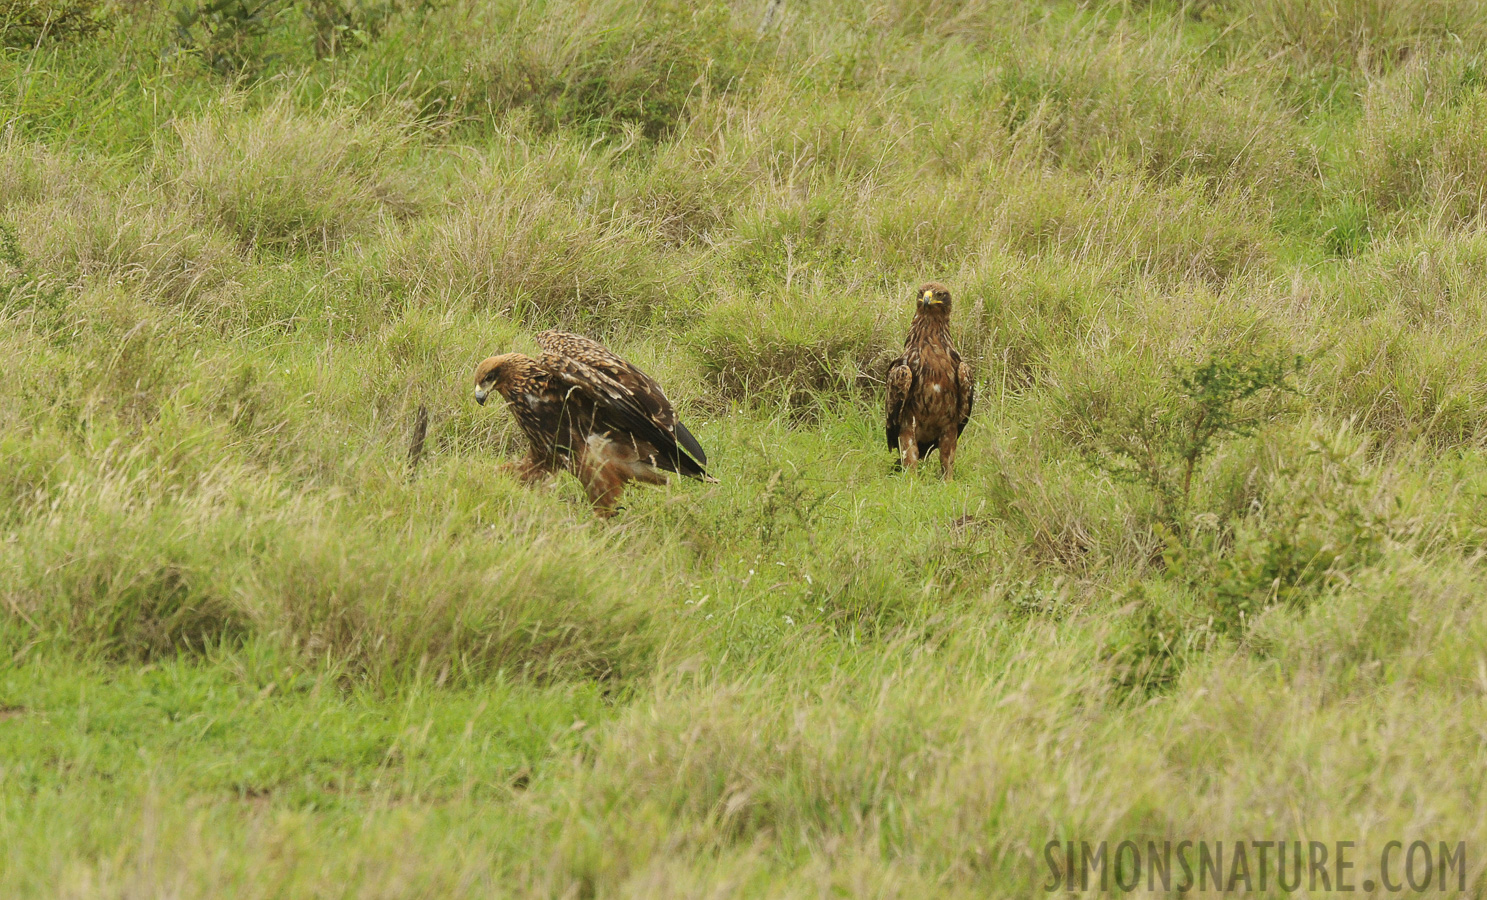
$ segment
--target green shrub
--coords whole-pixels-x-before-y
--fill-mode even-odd
[[[1258,512],[1236,523],[1228,535],[1216,528],[1191,532],[1182,540],[1171,534],[1165,556],[1168,577],[1190,584],[1205,600],[1212,626],[1221,633],[1238,637],[1261,611],[1276,604],[1304,610],[1326,590],[1344,581],[1349,572],[1375,562],[1387,536],[1389,527],[1380,510],[1377,479],[1365,471],[1361,462],[1367,446],[1345,433],[1313,438],[1301,459],[1278,470],[1266,484]]]
[[[1158,516],[1177,533],[1187,533],[1189,502],[1200,467],[1224,439],[1249,435],[1273,417],[1275,396],[1294,389],[1287,378],[1301,367],[1301,357],[1288,360],[1245,350],[1215,353],[1206,362],[1176,366],[1146,393],[1107,385],[1090,385],[1065,396],[1062,413],[1065,431],[1092,466],[1123,482],[1145,486],[1156,499]]]
[[[1172,689],[1188,666],[1220,645],[1225,633],[1214,627],[1211,608],[1184,585],[1170,581],[1146,581],[1132,585],[1122,597],[1117,626],[1103,650],[1113,681],[1122,693],[1139,699],[1164,693]]]
[[[370,46],[408,6],[403,0],[185,0],[174,9],[174,35],[177,48],[196,57],[210,72],[239,81],[253,81],[276,69],[286,70],[296,63],[333,58]]]
[[[99,30],[105,24],[105,15],[99,0],[0,0],[0,46],[28,48],[44,41],[69,41],[85,37]]]
[[[198,5],[188,2],[175,9],[177,44],[196,54],[203,64],[216,73],[228,76],[256,76],[267,63],[266,39],[274,19],[285,12],[284,0],[203,0]]]
[[[1302,613],[1342,586],[1355,574],[1378,562],[1390,541],[1391,526],[1384,512],[1391,498],[1364,464],[1367,445],[1344,431],[1311,437],[1300,454],[1280,453],[1285,461],[1268,475],[1249,514],[1226,523],[1214,516],[1200,517],[1182,534],[1157,526],[1165,544],[1163,577],[1136,583],[1125,592],[1122,621],[1105,650],[1119,687],[1140,697],[1169,689],[1189,664],[1225,641],[1263,651],[1264,640],[1252,640],[1252,631],[1266,612],[1277,607]]]
[[[364,47],[379,37],[389,20],[406,6],[403,0],[304,0],[303,12],[312,27],[315,58],[329,58],[353,49]]]

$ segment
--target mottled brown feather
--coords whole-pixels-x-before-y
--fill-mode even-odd
[[[545,352],[541,360],[549,369],[587,392],[596,402],[609,403],[635,418],[632,426],[644,428],[643,420],[665,431],[672,442],[677,443],[702,466],[706,465],[705,453],[692,435],[678,419],[672,406],[658,383],[627,361],[614,354],[596,341],[580,335],[550,329],[537,335],[536,340]]]
[[[625,483],[634,480],[664,485],[667,471],[707,480],[705,457],[696,446],[695,459],[677,445],[682,435],[692,447],[697,443],[681,424],[660,386],[637,368],[595,342],[577,335],[550,331],[537,336],[545,352],[537,359],[515,353],[485,359],[476,370],[477,400],[493,389],[503,396],[531,446],[528,457],[513,470],[527,482],[559,469],[571,472],[583,482],[596,509],[603,515],[611,514]]]

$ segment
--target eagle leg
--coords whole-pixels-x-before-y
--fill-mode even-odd
[[[952,478],[954,458],[956,453],[958,434],[954,427],[946,430],[945,434],[941,437],[939,449],[942,468],[943,478],[948,481]]]
[[[595,464],[586,457],[579,474],[595,513],[602,518],[612,517],[615,513],[627,480],[618,466],[611,462],[600,462]]]
[[[530,455],[519,461],[508,462],[498,467],[498,471],[511,475],[519,480],[524,484],[532,484],[545,478],[550,474],[549,467],[537,460],[534,455]]]
[[[904,468],[912,471],[916,469],[919,457],[917,440],[911,429],[902,429],[898,436],[898,444],[901,462]]]

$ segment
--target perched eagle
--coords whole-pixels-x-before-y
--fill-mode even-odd
[[[512,466],[517,476],[530,483],[562,468],[581,480],[598,515],[610,517],[627,481],[636,480],[652,484],[666,484],[665,472],[673,472],[708,481],[702,447],[676,416],[673,407],[654,380],[595,341],[569,332],[547,331],[535,336],[544,352],[536,359],[516,353],[495,356],[482,361],[475,371],[476,401],[483,405],[492,390],[502,394],[532,446],[526,459]]]
[[[971,415],[974,398],[974,385],[969,365],[962,361],[952,344],[949,328],[951,298],[947,287],[932,281],[918,288],[916,313],[902,355],[890,364],[887,377],[886,432],[888,447],[898,451],[900,464],[913,470],[919,459],[938,447],[944,476],[951,477],[957,442]]]

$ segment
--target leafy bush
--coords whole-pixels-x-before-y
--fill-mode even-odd
[[[1104,649],[1113,682],[1122,693],[1138,698],[1158,695],[1172,688],[1190,663],[1213,650],[1224,636],[1214,628],[1210,609],[1183,584],[1170,581],[1152,581],[1133,584],[1119,599],[1123,601],[1115,630]]]
[[[1123,621],[1107,651],[1120,687],[1143,695],[1170,688],[1187,664],[1222,640],[1244,644],[1262,613],[1276,606],[1303,612],[1355,573],[1379,561],[1391,532],[1384,508],[1391,498],[1364,464],[1367,444],[1344,431],[1310,437],[1305,450],[1266,478],[1256,509],[1236,522],[1223,523],[1213,516],[1200,517],[1195,526],[1180,534],[1157,526],[1165,542],[1163,578],[1137,583],[1127,590]]]
[[[1273,416],[1273,400],[1278,394],[1293,390],[1287,378],[1301,367],[1301,358],[1262,357],[1251,350],[1216,354],[1204,363],[1175,366],[1153,394],[1138,397],[1109,386],[1089,386],[1065,398],[1064,427],[1090,465],[1123,482],[1146,486],[1156,499],[1158,516],[1172,529],[1185,534],[1194,477],[1200,466],[1225,438],[1250,435]]]
[[[365,46],[378,37],[389,19],[402,10],[405,4],[400,0],[304,0],[304,13],[312,27],[314,38],[314,51],[317,58],[333,57],[348,50]]]
[[[391,20],[406,10],[403,0],[189,0],[174,10],[176,47],[197,57],[211,72],[237,80],[253,80],[285,62],[329,58],[367,47],[381,35]]]
[[[30,47],[44,41],[68,41],[84,37],[99,30],[105,21],[99,0],[0,0],[0,47]]]
[[[218,74],[229,76],[254,76],[271,60],[265,49],[266,39],[274,18],[285,10],[282,0],[206,0],[198,5],[182,5],[175,10],[177,39],[178,45],[197,55],[203,64]]]
[[[1386,536],[1388,527],[1378,508],[1376,478],[1364,472],[1360,459],[1367,447],[1344,432],[1334,437],[1322,436],[1311,439],[1302,460],[1277,472],[1264,492],[1265,501],[1256,515],[1235,524],[1232,536],[1213,529],[1190,534],[1185,542],[1169,538],[1166,556],[1168,577],[1191,584],[1208,602],[1214,627],[1223,634],[1242,635],[1246,626],[1262,609],[1279,604],[1305,609],[1324,590],[1338,583],[1350,571],[1374,561]]]

